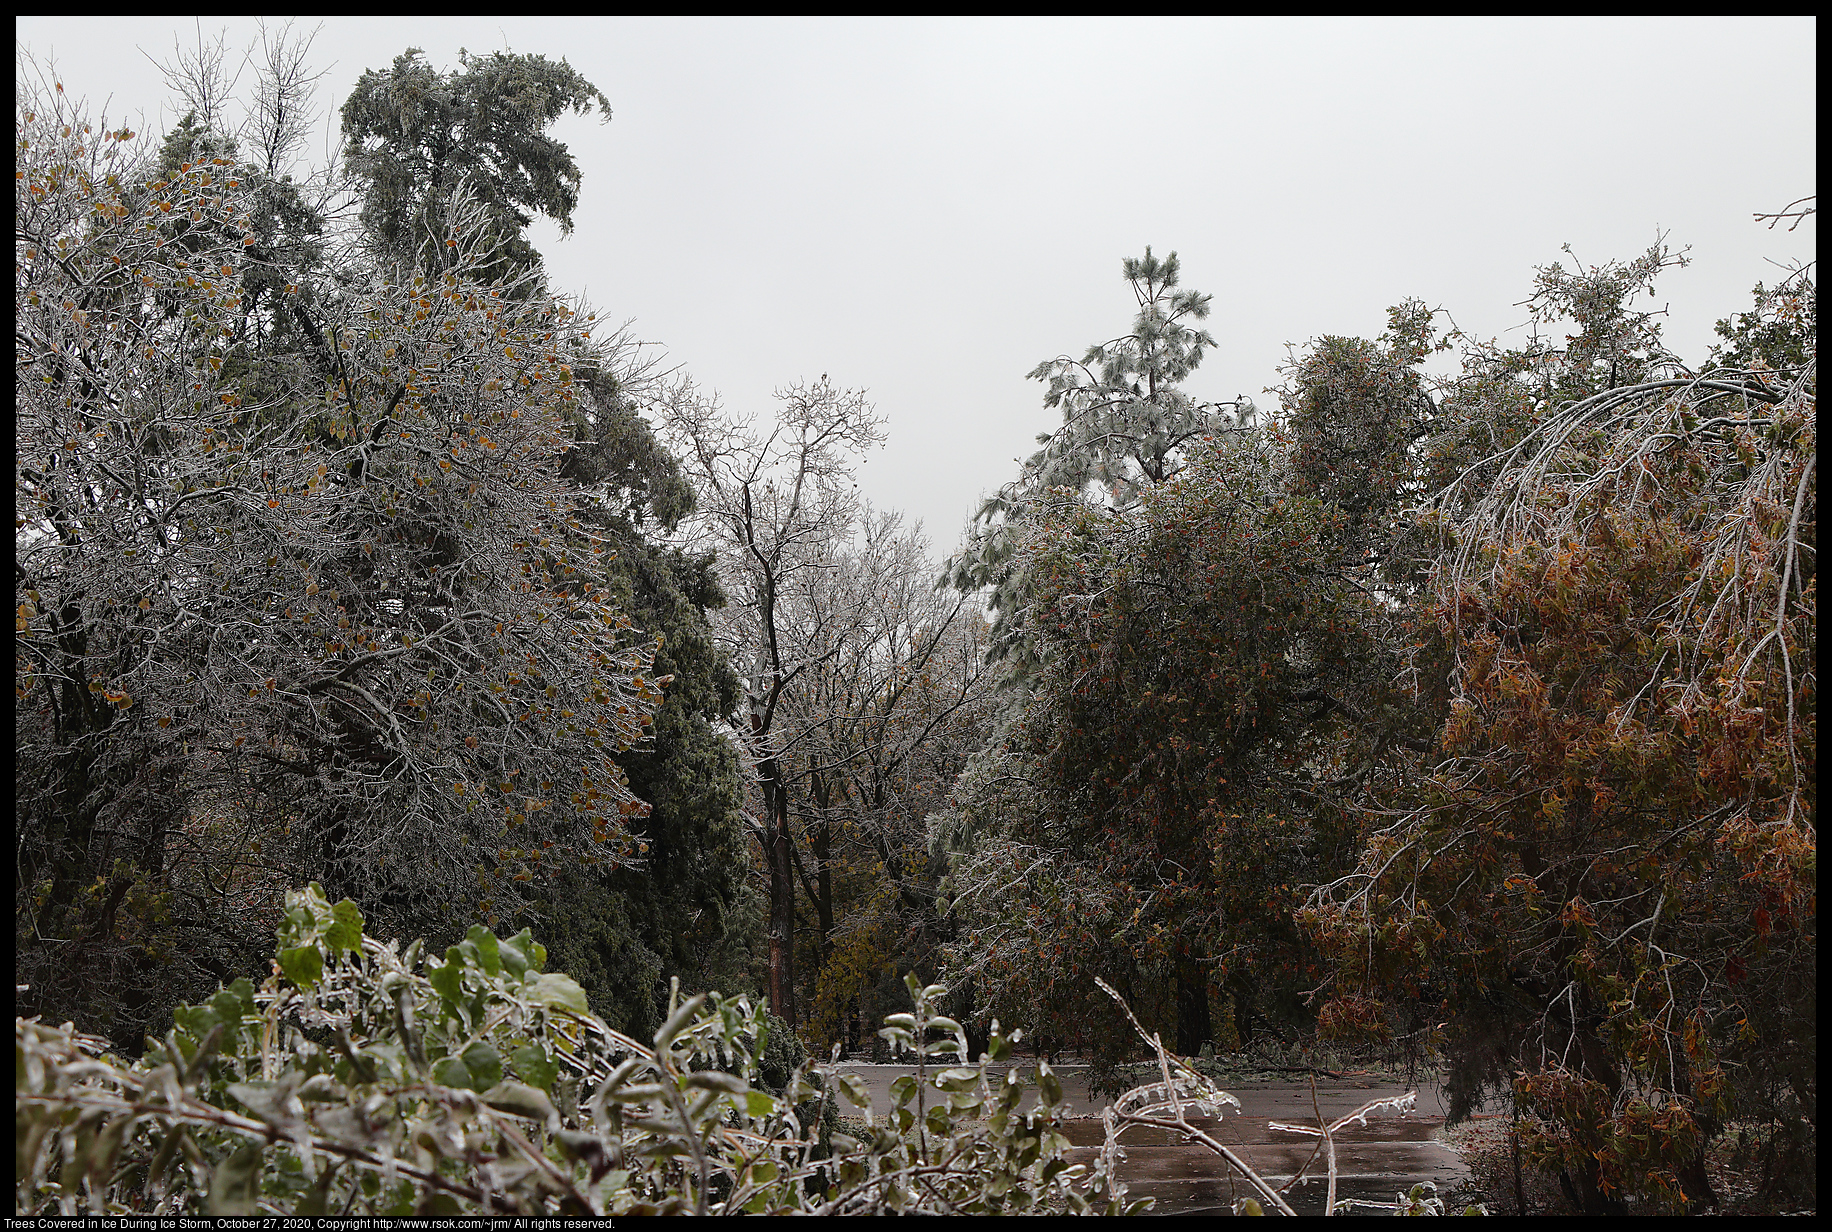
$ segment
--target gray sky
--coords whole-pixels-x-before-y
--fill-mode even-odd
[[[536,223],[552,282],[658,343],[734,410],[768,412],[772,389],[804,375],[867,388],[889,422],[889,443],[860,472],[871,500],[923,519],[938,555],[952,548],[979,498],[1013,477],[1035,434],[1056,426],[1027,370],[1122,332],[1136,309],[1119,275],[1122,256],[1177,251],[1185,285],[1215,295],[1209,327],[1220,345],[1186,387],[1205,400],[1247,393],[1266,408],[1287,348],[1321,334],[1378,334],[1386,306],[1411,295],[1447,309],[1469,333],[1518,338],[1534,266],[1562,259],[1565,242],[1586,263],[1637,256],[1664,231],[1694,262],[1659,283],[1670,346],[1696,363],[1718,318],[1747,307],[1752,286],[1817,251],[1813,220],[1791,234],[1750,219],[1815,190],[1815,21],[1810,18],[1673,19],[734,20],[730,19],[326,18],[311,59],[326,69],[317,104],[331,118],[360,74],[417,45],[440,70],[456,67],[459,47],[563,56],[612,100],[612,123],[569,117],[560,127],[585,176],[572,238]],[[192,18],[18,18],[19,45],[56,59],[67,92],[161,132],[175,117],[152,57],[170,59],[174,37],[195,43]],[[203,19],[238,49],[254,40],[254,19]]]

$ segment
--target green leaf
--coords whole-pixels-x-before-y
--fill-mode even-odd
[[[298,987],[308,989],[316,985],[322,976],[324,964],[323,954],[315,943],[281,950],[279,957],[280,964],[285,977]]]
[[[836,1076],[841,1090],[853,1105],[864,1108],[870,1106],[870,1097],[868,1087],[857,1075],[842,1073]]]
[[[515,1048],[510,1055],[515,1072],[522,1080],[543,1091],[551,1092],[552,1085],[558,1074],[558,1065],[540,1045],[531,1043]]]
[[[260,1016],[254,998],[254,986],[248,978],[240,977],[227,986],[212,998],[212,1004],[218,1008],[225,1022],[233,1023],[240,1016]]]
[[[106,1116],[105,1110],[92,1108],[81,1113],[67,1137],[65,1146],[75,1177],[79,1178],[88,1174],[88,1161],[94,1145],[97,1132]]]
[[[900,1076],[891,1083],[890,1092],[896,1104],[900,1107],[907,1104],[914,1098],[917,1088],[917,1081],[913,1075],[906,1074]]]
[[[527,984],[524,994],[529,1001],[539,1005],[569,1009],[583,1015],[590,1014],[589,1002],[583,989],[569,976],[557,973],[539,975]]]
[[[99,1192],[105,1188],[113,1173],[120,1154],[124,1136],[136,1119],[131,1112],[111,1120],[96,1134],[89,1153],[86,1170],[92,1190]]]
[[[348,1093],[330,1073],[320,1073],[306,1080],[298,1089],[296,1093],[301,1100],[332,1103],[341,1102],[348,1098]]]
[[[498,975],[502,969],[498,940],[488,929],[481,925],[474,924],[470,928],[462,945],[475,955],[485,973],[492,976]]]
[[[161,1143],[146,1171],[147,1181],[146,1195],[150,1198],[167,1186],[167,1174],[180,1149],[179,1139],[185,1134],[181,1128],[172,1127]],[[20,1171],[15,1175],[26,1175],[29,1168],[29,1160],[35,1157],[35,1149],[30,1156],[24,1153],[24,1144],[21,1143]]]
[[[444,965],[429,965],[427,969],[428,980],[445,1003],[455,1005],[460,999],[462,990],[461,961],[449,961]],[[449,957],[456,957],[456,947],[447,953]]]
[[[979,1075],[977,1070],[969,1068],[951,1068],[935,1075],[933,1080],[938,1089],[951,1092],[959,1092],[971,1090],[977,1082]]]
[[[498,951],[503,968],[513,979],[520,981],[527,973],[530,967],[528,948],[533,944],[530,929],[524,928],[521,932],[510,938],[499,942]]]
[[[281,947],[296,947],[308,944],[320,938],[332,922],[331,910],[318,883],[311,883],[306,890],[289,892],[286,896],[283,918],[277,933]]]
[[[285,1110],[287,1090],[278,1086],[274,1081],[256,1080],[248,1082],[231,1084],[226,1088],[228,1093],[261,1120],[272,1124],[288,1119]]]
[[[345,898],[332,908],[332,925],[325,933],[325,942],[334,956],[347,951],[360,952],[364,920],[353,900]]]
[[[1063,1099],[1063,1091],[1060,1080],[1045,1062],[1039,1061],[1037,1068],[1037,1082],[1043,1102],[1048,1105],[1060,1104]]]
[[[567,1158],[597,1167],[605,1158],[605,1144],[599,1137],[593,1134],[559,1127],[554,1134],[554,1139]]]
[[[500,1052],[490,1044],[482,1040],[471,1043],[463,1052],[462,1059],[475,1078],[473,1089],[481,1091],[494,1087],[502,1081],[502,1060]]]
[[[210,1180],[207,1210],[211,1216],[245,1216],[255,1214],[261,1172],[262,1146],[256,1142],[241,1147],[218,1165]]]
[[[238,1025],[243,1013],[243,1007],[234,994],[225,989],[213,995],[207,1004],[212,1018],[228,1026]]]
[[[194,1006],[180,1006],[174,1012],[175,1025],[183,1032],[192,1037],[191,1042],[193,1046],[207,1035],[210,1029],[221,1022],[221,1018],[210,1004]]]
[[[753,1089],[745,1095],[747,1113],[754,1118],[767,1118],[778,1112],[778,1101],[766,1092]]]
[[[545,1093],[524,1083],[508,1081],[493,1085],[482,1093],[481,1098],[487,1105],[498,1110],[540,1121],[545,1124],[557,1119],[558,1112]]]
[[[472,1072],[459,1057],[448,1056],[439,1059],[433,1066],[433,1080],[440,1085],[462,1089],[476,1089],[473,1085],[475,1080]]]

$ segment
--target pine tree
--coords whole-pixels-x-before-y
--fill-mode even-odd
[[[564,113],[588,114],[595,104],[605,123],[611,118],[609,102],[599,90],[565,62],[503,51],[476,58],[460,51],[461,70],[440,73],[411,47],[386,70],[369,70],[359,80],[341,112],[344,133],[350,144],[345,165],[359,186],[365,229],[386,251],[430,269],[450,262],[439,223],[446,205],[460,191],[468,192],[484,205],[487,233],[501,245],[501,255],[485,277],[506,279],[541,266],[540,256],[523,234],[535,211],[551,218],[569,234],[582,177],[573,158],[546,130]]]
[[[945,581],[962,590],[990,589],[989,602],[995,613],[993,653],[1002,658],[1021,645],[1026,584],[1014,557],[1024,521],[1036,513],[1050,492],[1063,488],[1110,507],[1126,509],[1183,467],[1188,443],[1251,422],[1255,409],[1247,397],[1220,404],[1199,404],[1179,387],[1216,341],[1197,324],[1208,317],[1212,296],[1179,287],[1180,265],[1175,251],[1160,261],[1147,246],[1143,258],[1125,258],[1121,270],[1140,308],[1129,333],[1089,347],[1079,361],[1064,355],[1041,363],[1027,375],[1046,384],[1045,406],[1061,411],[1062,425],[1056,432],[1038,434],[1039,450],[1024,461],[1021,476],[982,504],[970,540],[948,564]]]

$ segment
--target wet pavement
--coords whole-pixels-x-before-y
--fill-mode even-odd
[[[1409,1089],[1370,1075],[1318,1079],[1314,1096],[1308,1081],[1260,1081],[1221,1084],[1242,1102],[1238,1114],[1232,1109],[1221,1119],[1191,1119],[1237,1152],[1274,1187],[1284,1184],[1310,1159],[1318,1138],[1270,1129],[1273,1121],[1315,1126],[1319,1111],[1326,1120],[1337,1119],[1371,1100],[1401,1095]],[[1339,1199],[1351,1198],[1389,1203],[1414,1184],[1430,1180],[1444,1194],[1468,1175],[1457,1153],[1436,1138],[1445,1113],[1438,1089],[1434,1084],[1420,1086],[1415,1110],[1405,1114],[1381,1112],[1368,1115],[1366,1127],[1352,1124],[1335,1133]],[[1154,1214],[1225,1213],[1235,1197],[1251,1192],[1225,1160],[1201,1145],[1179,1141],[1170,1132],[1137,1126],[1122,1134],[1125,1157],[1119,1172],[1132,1198],[1155,1197]],[[1107,1102],[1091,1092],[1087,1067],[1067,1063],[1052,1067],[1063,1081],[1072,1162],[1091,1162],[1104,1136],[1100,1112]],[[838,1067],[861,1078],[870,1093],[874,1114],[891,1109],[890,1083],[914,1067],[846,1062]],[[1322,1214],[1326,1198],[1327,1168],[1321,1152],[1306,1170],[1307,1182],[1284,1195],[1300,1214]],[[1026,1060],[1015,1067],[1028,1076],[1035,1063]],[[1004,1067],[998,1066],[988,1076],[1002,1079]]]
[[[1354,1124],[1335,1133],[1339,1201],[1350,1198],[1391,1203],[1410,1186],[1430,1180],[1442,1194],[1453,1188],[1468,1174],[1457,1154],[1435,1137],[1441,1117],[1370,1115],[1366,1129]],[[1224,1159],[1200,1145],[1182,1142],[1169,1132],[1140,1127],[1126,1130],[1121,1139],[1125,1153],[1119,1175],[1128,1185],[1128,1199],[1155,1198],[1153,1214],[1227,1213],[1234,1199],[1254,1193]],[[1286,1184],[1302,1167],[1308,1180],[1285,1194],[1286,1201],[1300,1214],[1322,1215],[1327,1195],[1327,1165],[1316,1138],[1271,1130],[1268,1122],[1285,1118],[1230,1116],[1221,1121],[1191,1119],[1225,1145],[1235,1149],[1248,1165],[1275,1188]],[[1069,1121],[1064,1128],[1072,1144],[1070,1162],[1091,1163],[1104,1136],[1100,1120]]]

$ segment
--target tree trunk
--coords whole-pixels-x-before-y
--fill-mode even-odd
[[[1192,1057],[1199,1054],[1203,1045],[1213,1039],[1206,973],[1192,957],[1180,956],[1176,962],[1177,1053]]]
[[[1602,1186],[1601,1165],[1594,1162],[1574,1174],[1561,1168],[1559,1175],[1561,1186],[1568,1201],[1583,1214],[1598,1216],[1619,1216],[1628,1214],[1625,1205]]]
[[[773,755],[759,765],[769,838],[765,851],[770,880],[769,949],[769,996],[771,1012],[793,1027],[796,1023],[794,996],[794,873],[786,785],[782,782],[780,764]]]
[[[817,954],[819,966],[815,974],[816,985],[831,956],[835,927],[831,867],[831,832],[829,818],[830,791],[825,776],[816,773],[812,782],[816,818],[809,837],[811,851],[816,867],[816,907],[820,932]]]

